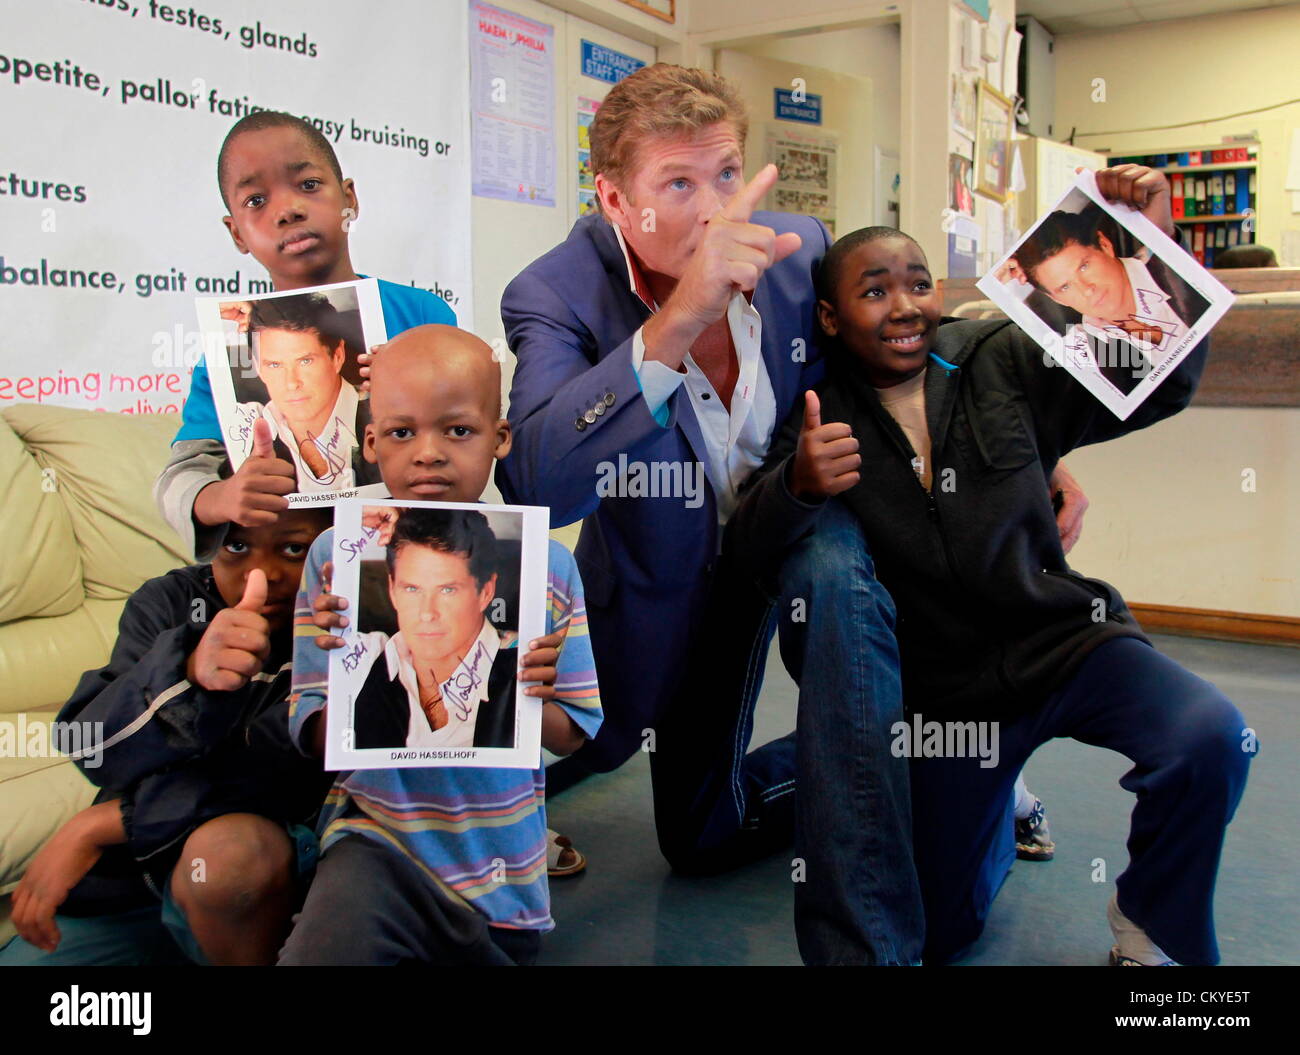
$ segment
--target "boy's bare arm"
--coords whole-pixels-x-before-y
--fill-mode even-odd
[[[53,952],[62,938],[53,917],[73,887],[90,871],[106,847],[127,842],[120,801],[115,799],[87,807],[67,821],[34,857],[13,895],[12,904],[12,919],[19,935],[31,944],[47,952]]]
[[[313,757],[323,759],[325,754],[326,716],[328,705],[324,708],[308,717],[305,724],[303,734],[303,742],[308,748]]]
[[[221,482],[229,470],[229,460],[221,443],[213,439],[180,440],[173,444],[170,456],[154,485],[154,499],[159,512],[183,542],[185,551],[200,561],[211,560],[224,540],[227,522],[210,526],[194,516],[199,494],[210,485]]]
[[[575,752],[586,742],[586,736],[563,708],[553,702],[548,702],[543,706],[541,738],[542,746],[555,755],[566,756]]]

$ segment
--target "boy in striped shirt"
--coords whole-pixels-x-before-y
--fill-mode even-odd
[[[280,964],[527,964],[536,958],[541,933],[551,929],[547,875],[543,769],[429,767],[367,770],[340,774],[326,801],[319,827],[323,856],[300,918],[280,956]],[[495,462],[510,452],[510,427],[500,414],[500,370],[484,342],[454,327],[429,325],[404,332],[375,357],[371,379],[372,422],[366,429],[364,456],[377,464],[392,498],[420,501],[477,502]],[[581,580],[570,551],[552,540],[549,553],[547,635],[530,643],[519,674],[533,684],[524,693],[543,699],[542,745],[557,755],[569,754],[597,732],[603,716],[587,630]],[[329,631],[347,625],[346,601],[330,593],[332,530],[320,537],[309,552],[298,600],[290,728],[304,753],[323,753],[329,650],[344,643]]]

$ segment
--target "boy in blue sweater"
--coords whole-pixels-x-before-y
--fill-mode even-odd
[[[277,292],[360,279],[350,260],[347,224],[358,215],[358,199],[352,179],[345,179],[332,145],[316,128],[296,116],[261,110],[239,120],[227,134],[218,157],[217,176],[228,214],[222,218],[236,248],[264,265]],[[221,437],[207,367],[202,360],[195,366],[182,426],[173,442],[172,456],[155,485],[155,498],[163,515],[201,561],[216,553],[229,523],[256,526],[271,523],[288,505],[285,495],[295,491],[294,465],[275,455],[250,456],[233,475]],[[379,291],[388,337],[424,323],[456,325],[455,314],[443,299],[427,291],[379,280]]]

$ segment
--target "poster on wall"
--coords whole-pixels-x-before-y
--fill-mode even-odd
[[[898,154],[890,151],[885,151],[878,144],[874,149],[874,168],[875,224],[882,226],[899,227],[901,186],[901,168]]]
[[[832,133],[805,134],[768,125],[765,161],[778,167],[778,178],[770,194],[771,207],[777,211],[797,213],[814,216],[826,223],[833,236],[836,231],[838,137]]]
[[[977,136],[974,164],[974,172],[977,192],[1003,203],[1011,196],[1010,177],[1011,161],[1010,152],[1014,126],[1012,101],[982,80],[978,89]]]
[[[577,181],[578,217],[584,216],[596,211],[594,175],[591,168],[590,157],[590,126],[601,101],[584,97],[578,97],[576,105],[577,137]]]
[[[286,0],[271,6],[249,0],[205,0],[201,12],[155,4],[49,3],[44,0],[0,0],[5,39],[0,49],[0,107],[5,115],[4,194],[0,195],[0,302],[7,325],[0,341],[0,409],[22,401],[128,413],[178,412],[190,388],[189,374],[205,352],[192,307],[196,296],[240,298],[270,292],[269,276],[253,257],[239,253],[221,221],[227,211],[215,179],[217,153],[228,130],[243,116],[264,109],[285,111],[310,122],[335,150],[345,178],[353,179],[361,207],[336,221],[347,230],[350,260],[361,273],[431,290],[447,299],[462,322],[472,321],[470,208],[465,3],[391,0],[382,19],[357,19],[351,7]],[[393,70],[402,70],[401,91],[393,88]]]
[[[473,159],[473,195],[542,206],[556,205],[556,162],[554,144],[554,27],[485,3],[470,0],[471,127]]]
[[[949,154],[949,205],[953,210],[972,217],[975,212],[975,202],[972,184],[972,164],[970,160],[958,154]]]
[[[950,118],[949,151],[973,161],[976,121],[976,89],[974,79],[953,72],[951,76]]]

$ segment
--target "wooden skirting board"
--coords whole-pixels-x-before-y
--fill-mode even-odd
[[[1128,605],[1144,631],[1257,643],[1289,645],[1300,647],[1300,618],[1158,605],[1132,603]]]

